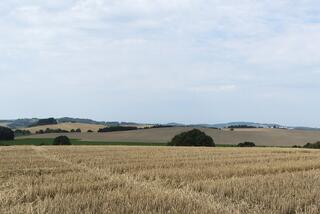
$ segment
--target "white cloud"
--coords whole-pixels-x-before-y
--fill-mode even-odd
[[[206,86],[200,85],[202,86],[192,87],[190,89],[191,91],[200,92],[230,92],[236,90],[236,86],[234,85],[210,85]]]
[[[122,91],[125,101],[127,91],[144,96],[145,103],[154,97],[146,89],[165,97],[170,96],[174,100],[176,96],[196,96],[202,93],[211,94],[222,103],[227,102],[223,95],[242,97],[244,93],[257,97],[261,94],[275,94],[274,89],[286,91],[278,94],[288,94],[287,90],[294,90],[304,88],[306,95],[311,89],[306,87],[319,79],[319,75],[314,71],[318,70],[320,58],[318,39],[320,35],[320,2],[313,0],[300,1],[282,0],[261,1],[243,0],[201,0],[197,1],[187,0],[103,0],[11,1],[5,0],[0,2],[0,70],[1,80],[6,82],[0,85],[0,89],[4,89],[13,84],[18,85],[10,92],[16,94],[25,88],[28,93],[40,93],[39,88],[43,89],[43,94],[53,92],[62,94],[66,91],[96,94],[118,93]],[[108,94],[106,100],[118,100]],[[48,86],[47,80],[53,84]]]

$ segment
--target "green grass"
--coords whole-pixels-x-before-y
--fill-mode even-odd
[[[73,145],[115,145],[132,146],[166,146],[166,144],[164,143],[153,143],[135,142],[108,142],[90,141],[85,141],[75,140],[71,140]]]
[[[216,144],[216,147],[238,147],[236,145],[228,144]]]
[[[135,142],[110,142],[90,141],[81,141],[77,139],[71,139],[72,146],[73,145],[112,145],[133,146],[166,146],[166,143],[155,143]],[[6,146],[15,145],[39,145],[37,146],[44,145],[52,145],[54,139],[46,138],[41,139],[37,138],[33,138],[35,139],[17,139],[13,141],[0,141],[0,146],[2,145]],[[235,145],[223,144],[216,144],[216,147],[236,147]]]
[[[163,143],[153,143],[133,142],[109,142],[89,141],[82,141],[75,139],[71,139],[72,146],[73,145],[115,145],[134,146],[164,146],[167,144]],[[10,146],[11,145],[52,145],[53,143],[53,139],[45,139],[47,138],[42,139],[38,139],[34,138],[36,139],[17,139],[13,141],[0,141],[0,145]]]

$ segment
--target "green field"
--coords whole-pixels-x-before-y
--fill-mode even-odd
[[[112,145],[133,146],[166,146],[166,144],[164,143],[155,143],[135,142],[111,142],[91,141],[83,141],[76,139],[71,139],[72,146],[73,145]],[[0,141],[0,146],[4,146],[23,145],[35,145],[39,146],[44,145],[52,145],[54,139],[46,138],[36,138],[34,139],[17,139],[13,141]],[[218,144],[217,147],[233,147],[236,145]]]
[[[71,139],[72,146],[73,145],[119,145],[138,146],[165,146],[165,144],[163,143],[151,143],[131,142],[109,142],[89,141],[81,141],[77,139]],[[19,139],[12,141],[0,141],[0,145],[10,146],[11,145],[52,145],[54,139],[45,138],[43,139]]]

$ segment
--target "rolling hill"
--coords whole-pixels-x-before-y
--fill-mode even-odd
[[[258,145],[267,146],[284,146],[303,145],[309,142],[315,142],[320,140],[320,131],[291,130],[283,129],[235,129],[234,131],[213,129],[209,128],[201,128],[201,130],[205,132],[213,138],[217,144],[237,144],[241,142],[248,141],[254,142]],[[74,139],[79,139],[85,141],[123,142],[154,142],[165,143],[171,140],[175,135],[192,129],[192,127],[173,127],[169,128],[143,129],[140,130],[104,133],[67,133],[66,135]],[[24,138],[53,138],[62,134],[44,134],[40,135],[34,135],[23,137]],[[62,127],[59,128],[66,128],[66,126]]]
[[[24,128],[24,130],[28,130],[32,133],[36,133],[36,131],[43,130],[48,129],[46,128],[53,129],[61,129],[69,131],[71,131],[73,128],[74,130],[80,128],[82,132],[87,132],[88,130],[97,131],[101,128],[106,127],[103,125],[92,124],[78,123],[58,123],[60,124],[49,125],[37,126],[26,128]]]

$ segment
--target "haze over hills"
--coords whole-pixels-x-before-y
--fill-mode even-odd
[[[156,125],[167,125],[177,127],[187,127],[210,128],[226,128],[232,126],[250,126],[260,128],[282,128],[302,130],[320,130],[320,128],[315,127],[293,126],[287,126],[275,123],[269,123],[247,122],[242,121],[222,123],[210,124],[190,124],[176,123],[174,122],[162,124],[154,123],[149,124],[149,123],[126,122],[112,121],[98,121],[90,119],[66,117],[56,118],[57,123],[61,124],[62,123],[75,123],[90,124],[108,126],[133,126]],[[22,119],[0,120],[0,126],[7,126],[14,129],[25,128],[29,127],[37,123],[41,118],[24,118]]]
[[[91,119],[77,118],[65,117],[61,117],[63,118],[55,118],[58,124],[59,123],[75,123],[92,124],[99,125],[112,126],[116,126],[125,124],[127,125],[129,124],[133,124],[138,125],[138,123],[132,123],[122,122],[112,121],[108,122],[102,121],[96,121]],[[2,120],[0,120],[0,124],[7,126],[11,128],[24,128],[32,126],[37,123],[40,119],[41,118],[24,118],[22,119]]]

